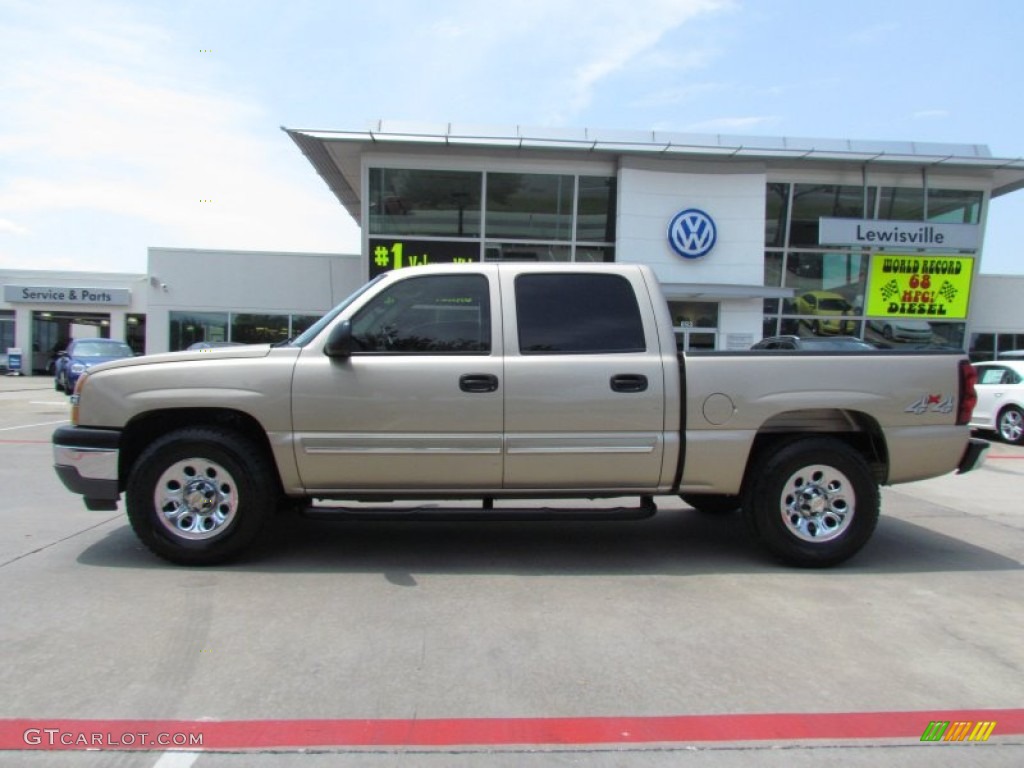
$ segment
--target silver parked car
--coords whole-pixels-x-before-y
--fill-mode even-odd
[[[1024,444],[1024,360],[1002,360],[997,362],[989,362],[974,364],[978,374],[977,392],[978,400],[970,424],[972,428],[996,431],[1003,440],[1016,444]]]

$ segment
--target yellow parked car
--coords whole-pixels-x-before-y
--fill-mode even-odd
[[[827,319],[814,319],[809,323],[814,335],[848,334],[854,331],[856,323],[851,320],[832,319],[854,314],[854,307],[841,295],[833,292],[823,291],[811,291],[799,295],[796,299],[796,312],[801,315],[809,315],[822,316]]]

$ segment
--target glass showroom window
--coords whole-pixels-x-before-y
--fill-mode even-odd
[[[265,343],[273,343],[285,340],[289,337],[289,316],[285,314],[259,314],[239,313],[232,315],[231,330],[231,341],[248,344]]]
[[[12,310],[2,310],[0,313],[0,355],[6,363],[7,357],[7,349],[15,346],[15,312]]]
[[[864,253],[788,253],[783,278],[785,286],[795,288],[795,297],[783,301],[783,314],[791,317],[783,317],[782,333],[806,336],[841,335],[860,335],[862,327],[859,321],[863,311],[868,259]]]
[[[823,217],[844,218],[865,218],[865,197],[867,197],[867,211],[874,210],[874,189],[869,187],[866,194],[863,186],[840,185],[794,184],[791,203],[792,217],[790,225],[790,246],[818,246],[819,219]]]
[[[578,181],[578,196],[576,234],[576,242],[614,243],[616,238],[616,228],[617,182],[615,176],[579,176]],[[577,249],[577,260],[580,260],[579,249]],[[614,259],[604,259],[610,261]]]
[[[369,234],[471,237],[480,237],[482,173],[457,171],[377,168],[371,168],[369,172]]]
[[[786,226],[789,207],[789,199],[790,183],[768,183],[766,188],[765,245],[769,247],[779,247],[785,245]]]
[[[169,351],[185,350],[191,344],[202,341],[211,342],[220,342],[228,340],[228,314],[224,312],[194,312],[172,311],[169,315]]]
[[[288,336],[293,338],[302,333],[318,321],[322,315],[297,315],[291,315],[291,328]]]
[[[485,261],[562,261],[607,262],[614,261],[615,214],[615,177],[599,177],[558,175],[488,173],[485,230],[488,240],[485,246]],[[573,230],[577,235],[575,247],[569,244]],[[572,224],[574,207],[576,214],[575,229]]]
[[[940,222],[975,224],[980,222],[983,193],[979,191],[928,189],[928,220]]]
[[[486,233],[489,238],[570,241],[572,230],[574,177],[570,175],[551,175],[489,172],[487,176],[486,221]]]
[[[145,354],[146,318],[146,314],[128,314],[126,317],[126,336],[125,340],[132,349],[135,354],[140,355]]]
[[[575,262],[615,262],[615,250],[614,246],[603,246],[577,245],[575,249]]]
[[[924,189],[920,187],[912,188],[904,188],[882,187],[879,192],[877,219],[884,220],[923,221],[925,197]]]
[[[485,261],[543,262],[566,262],[571,261],[571,246],[567,245],[520,243],[507,243],[487,242],[485,249]]]

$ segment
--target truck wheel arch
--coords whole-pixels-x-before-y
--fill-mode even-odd
[[[273,474],[280,490],[281,483],[266,431],[261,423],[248,413],[226,408],[184,408],[144,412],[134,417],[123,427],[119,455],[118,475],[121,491],[125,490],[129,474],[137,459],[148,446],[164,435],[184,427],[216,427],[225,428],[243,437],[262,452],[274,470]]]
[[[886,484],[889,470],[889,458],[887,444],[882,428],[875,418],[864,412],[844,409],[806,409],[783,412],[774,415],[762,424],[754,439],[748,459],[744,487],[749,483],[751,469],[765,453],[777,452],[795,440],[811,437],[832,437],[846,443],[867,462],[878,484]]]

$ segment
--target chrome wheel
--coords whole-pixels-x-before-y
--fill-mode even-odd
[[[1012,407],[1005,410],[999,417],[999,434],[1005,441],[1013,443],[1020,443],[1024,434],[1024,413]]]
[[[829,465],[809,465],[793,473],[785,483],[780,501],[780,511],[785,527],[800,540],[813,543],[827,542],[841,536],[853,522],[856,503],[856,494],[851,482],[844,473]]]
[[[201,458],[190,458],[178,461],[166,469],[160,476],[154,488],[153,501],[160,522],[174,536],[190,540],[206,540],[220,535],[234,521],[238,503],[238,492],[236,482],[229,472],[215,462]]]

